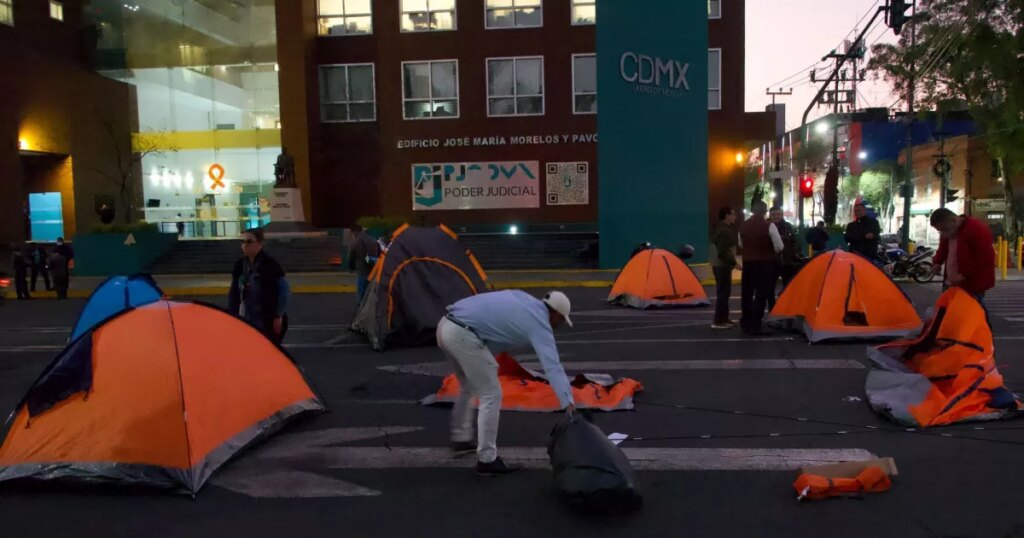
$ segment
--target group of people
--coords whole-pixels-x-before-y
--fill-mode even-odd
[[[26,245],[14,245],[11,263],[14,270],[14,276],[16,295],[19,300],[25,300],[32,299],[32,293],[36,292],[39,276],[43,279],[46,291],[55,291],[58,299],[67,299],[68,291],[70,284],[70,270],[73,264],[74,254],[72,247],[64,242],[63,238],[58,238],[52,251],[48,251],[46,247],[33,242]]]

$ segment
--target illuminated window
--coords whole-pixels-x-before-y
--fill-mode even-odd
[[[13,11],[12,6],[13,0],[0,0],[0,24],[5,24],[13,26],[14,22],[13,17]]]
[[[456,11],[455,0],[401,0],[401,32],[443,31],[456,29]]]
[[[487,59],[488,101],[488,116],[527,116],[544,114],[544,78],[542,57],[520,57],[516,58]]]
[[[592,25],[596,23],[596,0],[571,0],[572,4],[572,25]]]
[[[542,6],[542,0],[485,0],[485,27],[489,29],[525,27],[539,27],[543,25]]]
[[[369,122],[376,121],[374,64],[369,64],[320,65],[321,119],[325,122]]]
[[[420,119],[459,118],[458,81],[458,60],[442,60],[440,61],[412,62],[402,62],[403,78],[403,100],[404,118],[408,120]]]
[[[597,114],[597,92],[596,59],[595,54],[578,54],[573,56],[573,86],[574,114]]]
[[[708,0],[708,15],[709,19],[721,19],[721,0]]]
[[[318,0],[318,34],[326,36],[363,35],[372,33],[372,0]]]
[[[709,49],[708,54],[708,66],[709,70],[708,79],[708,110],[719,110],[722,108],[721,95],[721,49]]]
[[[64,21],[64,16],[63,5],[61,2],[54,0],[50,0],[49,4],[50,12],[50,17],[55,20],[60,21]]]

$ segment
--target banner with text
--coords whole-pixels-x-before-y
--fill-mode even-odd
[[[539,161],[534,161],[412,164],[413,210],[449,210],[515,208],[539,208]]]

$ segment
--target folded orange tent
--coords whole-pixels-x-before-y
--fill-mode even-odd
[[[865,392],[873,409],[899,423],[917,427],[941,426],[966,421],[994,420],[1024,412],[1024,406],[1019,397],[1005,387],[1003,379],[996,367],[993,338],[985,310],[974,297],[960,288],[954,287],[946,291],[936,304],[934,316],[918,337],[889,343],[868,350],[868,356],[877,367],[868,373]]]
[[[505,352],[496,357],[499,367],[498,375],[502,390],[502,410],[541,412],[561,411],[560,402],[543,374],[527,369]],[[616,380],[605,374],[579,374],[570,382],[576,407],[580,409],[597,409],[605,411],[626,410],[633,409],[633,396],[644,389],[638,381],[626,378]],[[440,391],[421,400],[422,405],[453,404],[459,395],[460,385],[455,375],[450,373],[443,381]]]
[[[617,278],[609,295],[608,302],[643,309],[655,307],[700,306],[710,305],[710,301],[703,287],[691,269],[673,253],[662,249],[647,249],[639,252],[629,261]]]
[[[831,339],[870,339],[888,337],[904,337],[920,330],[923,323],[907,296],[884,272],[862,256],[840,250],[835,250],[816,257],[803,267],[778,299],[767,320],[771,325],[785,329],[802,330],[811,343]]]
[[[18,405],[0,450],[0,480],[23,478],[84,480],[169,487],[194,494],[220,466],[248,445],[277,431],[285,422],[301,413],[326,410],[291,359],[250,325],[212,306],[160,301],[112,317],[70,344],[45,370]]]

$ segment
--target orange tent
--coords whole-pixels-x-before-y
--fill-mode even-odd
[[[654,307],[699,306],[709,305],[710,301],[703,287],[691,269],[675,255],[663,249],[647,249],[639,252],[629,261],[617,278],[608,297],[608,302],[643,309]]]
[[[212,306],[160,301],[114,316],[70,344],[47,368],[18,405],[0,451],[0,481],[28,477],[43,479],[73,479],[159,486],[196,493],[213,472],[248,445],[276,431],[289,419],[305,412],[326,410],[291,359],[250,325]]]
[[[560,402],[544,376],[522,366],[512,357],[505,352],[496,357],[499,367],[498,375],[502,390],[502,410],[548,412],[561,410]],[[633,396],[644,389],[638,381],[626,378],[615,380],[604,374],[579,374],[570,382],[576,407],[582,409],[597,409],[606,411],[633,409]],[[453,404],[459,395],[460,385],[455,375],[450,373],[443,381],[440,391],[421,400],[422,405]]]
[[[767,319],[772,325],[788,329],[802,329],[811,343],[831,339],[902,337],[918,331],[923,323],[907,296],[884,272],[862,256],[840,250],[835,250],[816,257],[803,267],[778,299]]]
[[[946,291],[936,304],[934,316],[917,338],[896,341],[868,350],[868,356],[877,367],[869,372],[866,383],[866,394],[873,409],[899,423],[919,427],[940,426],[966,421],[993,420],[1024,412],[1024,403],[1006,387],[995,363],[993,337],[984,308],[967,291],[954,287]]]

